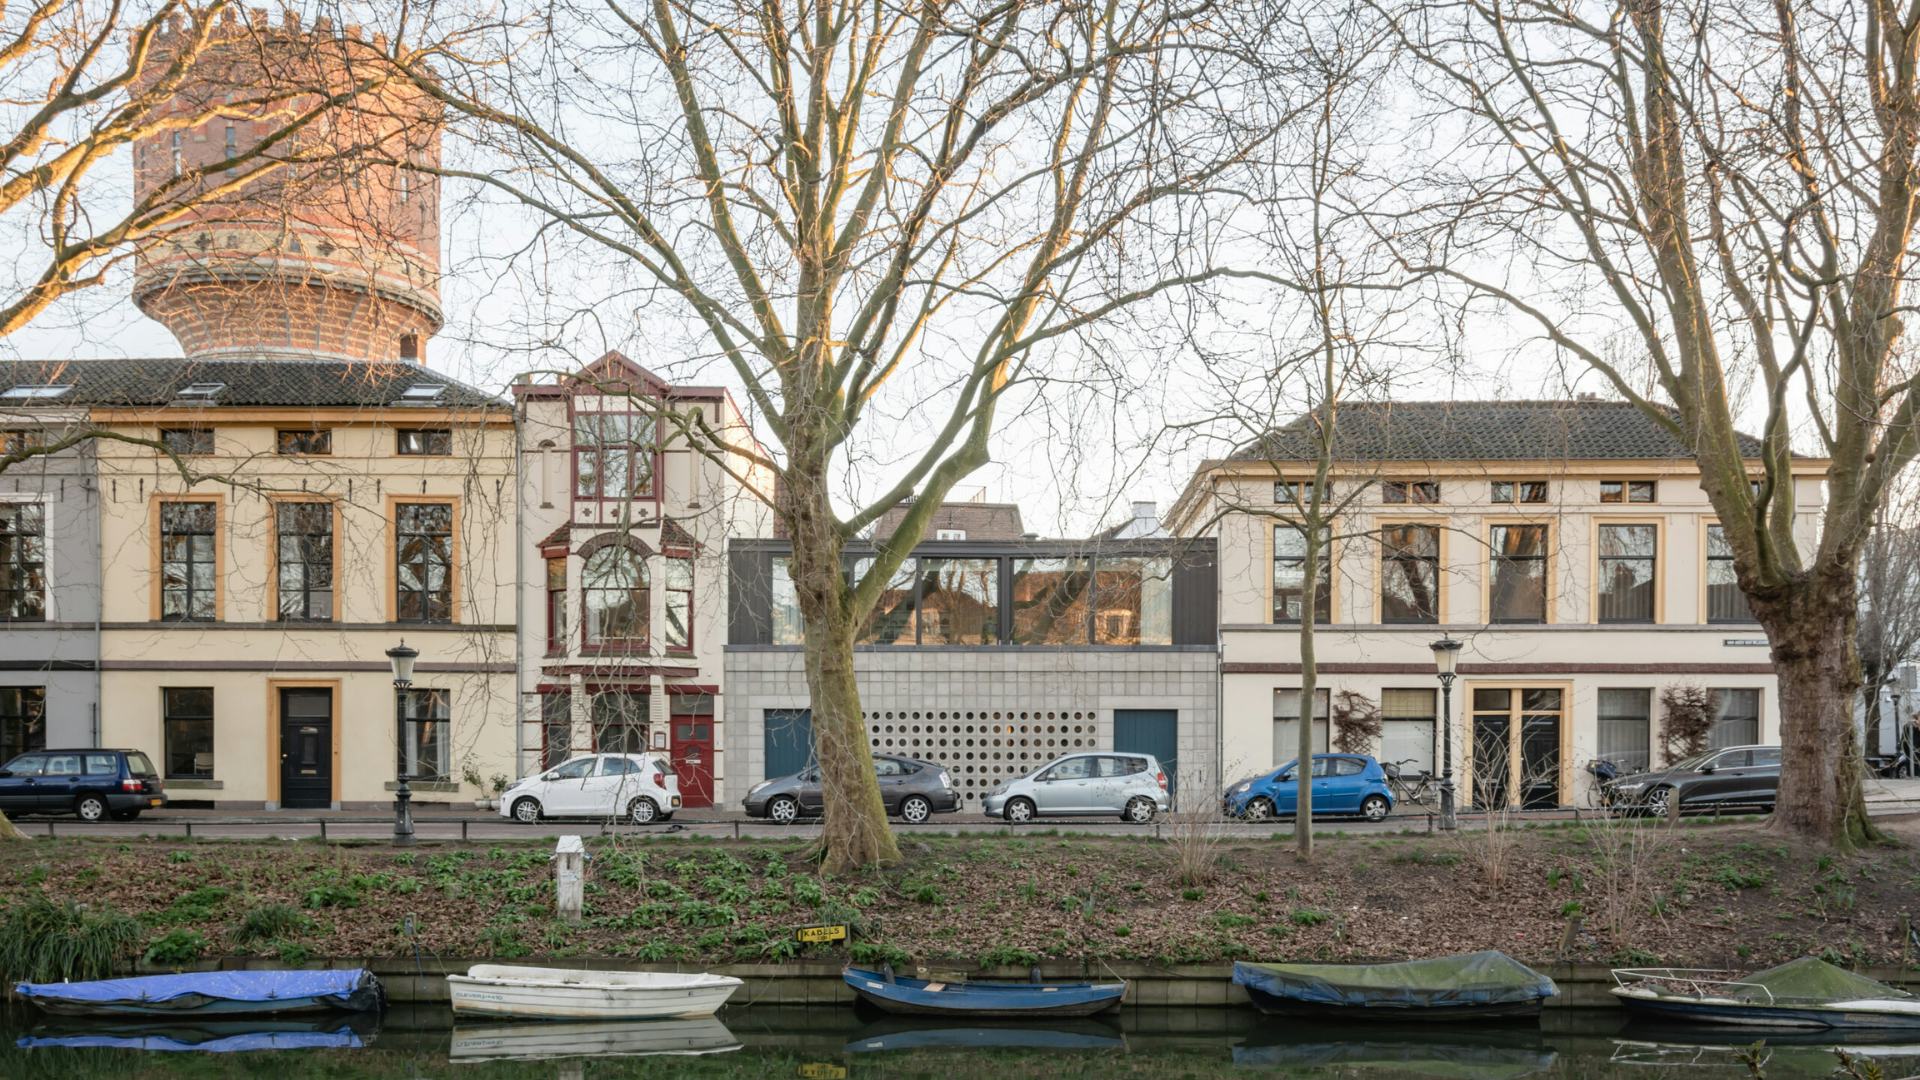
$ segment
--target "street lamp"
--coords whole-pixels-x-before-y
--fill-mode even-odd
[[[406,646],[403,638],[398,646],[385,651],[392,669],[396,700],[396,733],[400,739],[399,752],[399,764],[406,761],[405,695],[411,684],[415,662],[419,654],[417,650]],[[393,842],[395,846],[413,846],[415,839],[410,803],[409,772],[402,763],[397,769],[398,773],[394,813]]]
[[[1464,644],[1443,633],[1443,638],[1429,645],[1435,659],[1437,675],[1444,693],[1441,717],[1443,736],[1443,769],[1440,787],[1441,809],[1440,829],[1450,831],[1457,828],[1451,742],[1451,688],[1455,679],[1457,658]]]

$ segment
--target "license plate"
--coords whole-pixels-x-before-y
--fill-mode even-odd
[[[162,806],[163,800],[156,798],[150,800],[150,807],[155,808]]]

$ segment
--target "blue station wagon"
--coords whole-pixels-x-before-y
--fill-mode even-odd
[[[135,750],[92,748],[29,751],[0,766],[0,810],[11,816],[26,814],[73,814],[85,821],[132,820],[144,810],[165,806],[164,784],[145,753]]]
[[[1359,816],[1371,821],[1382,821],[1392,810],[1393,800],[1383,768],[1373,757],[1365,755],[1325,754],[1313,756],[1311,771],[1313,816]],[[1271,772],[1242,781],[1228,789],[1224,797],[1225,813],[1231,817],[1255,821],[1297,814],[1298,792],[1295,763],[1290,761]]]

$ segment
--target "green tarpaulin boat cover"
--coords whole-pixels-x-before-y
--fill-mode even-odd
[[[1735,999],[1748,1002],[1821,1003],[1867,999],[1895,999],[1912,997],[1906,992],[1835,966],[1813,957],[1804,957],[1739,979],[1744,985],[1733,995]]]
[[[1370,965],[1235,963],[1234,981],[1285,999],[1321,1005],[1442,1007],[1518,1003],[1553,997],[1558,990],[1550,979],[1500,952],[1486,951],[1434,959]]]

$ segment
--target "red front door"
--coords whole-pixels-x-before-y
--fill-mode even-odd
[[[713,805],[713,718],[709,716],[676,716],[671,719],[672,738],[671,759],[678,780],[684,808],[707,807]]]

